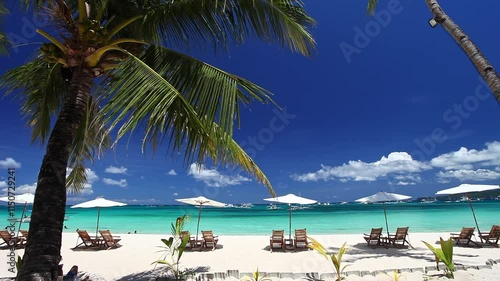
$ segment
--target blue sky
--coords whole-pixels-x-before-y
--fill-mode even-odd
[[[500,119],[499,106],[465,55],[441,27],[433,29],[427,24],[432,15],[423,0],[381,1],[376,17],[365,14],[366,1],[306,1],[306,10],[318,21],[313,33],[317,41],[317,53],[310,59],[278,47],[251,40],[223,55],[203,54],[190,54],[226,70],[246,78],[272,91],[276,102],[284,109],[280,112],[272,105],[253,104],[243,108],[241,127],[235,131],[235,138],[267,175],[278,195],[294,193],[323,202],[350,201],[384,190],[417,197],[432,195],[438,190],[466,183],[498,184],[500,179],[500,134],[495,121]],[[207,165],[200,170],[190,163],[184,164],[182,156],[172,159],[165,147],[152,156],[150,152],[142,153],[140,147],[141,134],[135,133],[127,145],[127,140],[121,141],[116,149],[90,165],[88,189],[83,194],[69,196],[68,205],[100,196],[133,204],[175,204],[174,199],[202,195],[227,203],[266,203],[263,199],[270,196],[267,190],[246,173],[234,168]],[[43,146],[30,143],[30,131],[19,112],[20,105],[8,96],[0,102],[0,112],[2,136],[0,140],[0,194],[5,192],[6,166],[16,167],[18,192],[34,191],[36,179],[44,152]],[[465,3],[442,1],[443,8],[478,45],[494,66],[500,66],[499,37],[494,27],[500,25],[500,19],[493,14],[500,6],[498,1],[488,0],[465,10]],[[17,13],[7,19],[4,25],[11,37],[20,44],[34,42],[17,48],[7,57],[1,57],[0,72],[26,61],[42,39],[34,35],[32,27],[43,27],[44,21]]]

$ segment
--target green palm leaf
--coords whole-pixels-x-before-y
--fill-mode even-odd
[[[51,64],[39,59],[36,59],[26,64],[8,71],[4,75],[0,77],[0,87],[5,89],[7,95],[16,92],[15,97],[23,102],[21,110],[27,120],[27,125],[32,127],[32,142],[39,142],[42,146],[47,141],[51,128],[51,118],[59,111],[63,101],[63,96],[68,88],[68,81],[66,81],[61,73],[62,70],[60,64]]]
[[[368,0],[368,2],[367,11],[371,14],[373,14],[374,13],[376,8],[377,8],[379,0]]]
[[[277,43],[305,55],[310,56],[315,47],[315,42],[308,29],[315,24],[314,20],[308,16],[302,6],[302,2],[297,0],[221,0],[217,1],[207,0],[177,0],[175,1],[162,1],[147,11],[141,30],[143,36],[155,42],[164,42],[168,46],[173,48],[188,49],[195,46],[205,50],[209,47],[214,49],[221,48],[228,49],[230,42],[241,43],[247,38],[254,36],[266,42]]]

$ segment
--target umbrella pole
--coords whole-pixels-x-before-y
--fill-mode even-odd
[[[96,236],[95,236],[96,238],[99,237],[98,234],[99,228],[100,212],[100,207],[98,207],[98,215],[96,229]]]
[[[291,235],[292,221],[292,207],[290,203],[289,206],[289,239],[291,239]]]
[[[473,217],[475,221],[476,226],[479,234],[480,232],[480,231],[476,216],[473,208],[471,200],[468,193],[466,193],[467,198],[471,209],[472,211]]]
[[[387,216],[386,211],[386,207],[384,202],[383,201],[384,216],[385,216],[386,228],[388,236],[389,238],[389,230]]]
[[[202,210],[202,206],[204,205],[200,205],[198,219],[197,223],[196,238],[196,244],[198,240],[198,235],[199,229],[200,219]]]
[[[25,201],[24,206],[21,218],[19,223],[19,227],[17,232],[16,237],[20,235],[19,234],[21,227],[25,214],[27,206],[27,201],[26,203]]]

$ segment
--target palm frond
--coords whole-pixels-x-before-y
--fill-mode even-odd
[[[21,110],[27,120],[27,125],[32,127],[32,142],[39,141],[42,145],[46,142],[49,136],[51,128],[51,117],[58,113],[63,101],[63,94],[67,91],[68,83],[62,74],[63,68],[57,64],[51,64],[39,59],[36,59],[24,65],[8,71],[0,78],[0,88],[5,89],[6,96],[16,91],[15,97],[23,102]]]
[[[227,49],[231,41],[238,44],[253,36],[267,42],[280,44],[309,57],[315,48],[315,40],[308,30],[316,23],[304,10],[302,2],[298,0],[222,0],[218,1],[206,0],[179,0],[177,1],[165,1],[149,10],[145,17],[140,30],[145,39],[155,42],[163,42],[167,47],[186,49],[196,47],[203,50],[208,46],[214,49],[222,48]]]
[[[377,8],[379,0],[368,0],[368,4],[367,9],[368,13],[372,14],[374,13],[376,8]]]
[[[204,163],[209,158],[213,160],[215,164],[222,163],[238,165],[251,174],[267,186],[270,192],[274,194],[270,183],[263,173],[253,161],[233,139],[229,133],[206,115],[201,115],[197,110],[199,106],[194,106],[167,80],[158,73],[136,57],[131,56],[131,58],[119,66],[112,75],[114,79],[106,91],[110,97],[108,102],[101,111],[108,117],[107,121],[110,123],[109,130],[112,130],[120,124],[116,141],[136,128],[145,127],[145,136],[143,140],[143,148],[150,144],[154,152],[159,144],[166,138],[169,143],[168,147],[175,152],[183,150],[186,165],[193,162]],[[211,93],[200,92],[199,95],[204,94],[211,95]]]
[[[217,123],[228,135],[232,135],[235,120],[239,121],[239,104],[246,104],[254,100],[264,103],[269,102],[273,102],[270,97],[271,93],[265,89],[249,81],[237,76],[224,71],[206,63],[185,55],[181,53],[157,46],[150,46],[139,58],[178,90],[195,109],[197,114]],[[132,70],[124,70],[128,72]]]
[[[88,103],[88,108],[80,125],[76,134],[75,139],[72,145],[72,149],[68,165],[72,170],[67,179],[67,187],[71,193],[79,193],[85,188],[86,178],[86,161],[93,163],[95,157],[100,155],[104,152],[101,150],[110,148],[110,139],[107,131],[103,123],[104,117],[99,110],[99,103],[95,98],[91,97]]]

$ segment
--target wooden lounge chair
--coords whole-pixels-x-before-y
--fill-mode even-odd
[[[99,246],[101,241],[100,239],[93,237],[90,236],[86,230],[77,230],[77,231],[79,238],[82,242],[79,244],[78,244],[73,248],[71,249],[83,248],[87,248]]]
[[[284,230],[273,230],[270,239],[270,250],[272,253],[273,249],[279,248],[277,249],[284,249]]]
[[[204,248],[209,248],[209,245],[213,251],[216,247],[218,240],[217,236],[214,236],[212,230],[208,230],[210,231],[202,231],[202,235],[203,239],[202,246]]]
[[[491,245],[498,246],[498,242],[500,239],[500,225],[493,225],[490,231],[491,232],[486,233],[482,232],[479,232],[479,236],[481,240],[482,243]]]
[[[28,239],[29,231],[27,230],[20,230],[18,231],[22,234],[22,238],[23,236],[27,242]]]
[[[295,249],[304,248],[308,250],[309,250],[308,246],[307,233],[305,228],[303,229],[297,229],[295,230],[295,234],[294,245]]]
[[[372,228],[370,234],[364,234],[364,238],[368,245],[368,246],[373,245],[381,245],[381,237],[383,228]]]
[[[388,240],[389,244],[391,244],[395,246],[397,245],[404,246],[406,242],[410,247],[412,247],[413,248],[410,243],[407,239],[408,231],[409,227],[398,227],[395,234],[391,235],[389,235]]]
[[[118,242],[122,240],[117,236],[117,237],[113,237],[110,231],[108,230],[100,230],[99,233],[100,233],[103,240],[102,239],[102,243],[99,244],[103,246],[108,250],[119,246]]]
[[[180,238],[181,240],[188,239],[188,241],[185,247],[185,249],[191,249],[195,247],[196,247],[196,243],[195,239],[192,238],[190,232],[188,231],[181,231],[180,236]],[[188,238],[185,238],[186,237]]]
[[[0,236],[3,241],[4,242],[0,243],[0,246],[11,247],[23,247],[25,243],[26,239],[25,238],[21,236],[17,237],[12,237],[9,231],[5,230],[0,230]]]
[[[474,234],[475,227],[463,227],[460,233],[450,233],[451,238],[454,240],[456,245],[468,245],[471,243],[478,245],[475,241],[472,241],[472,236],[473,238]]]

